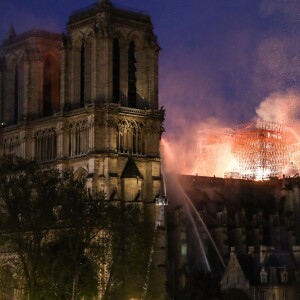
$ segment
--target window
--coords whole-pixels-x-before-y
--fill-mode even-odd
[[[20,142],[19,137],[15,136],[14,137],[10,137],[4,138],[4,154],[7,155],[15,155],[20,156]]]
[[[264,267],[263,267],[260,273],[261,283],[267,283],[268,278],[267,277],[268,274],[267,273]]]
[[[117,103],[120,99],[120,50],[119,43],[118,39],[115,38],[113,41],[113,102]]]
[[[295,271],[295,279],[298,284],[300,281],[300,271]]]
[[[130,42],[128,50],[128,106],[131,107],[135,108],[137,105],[136,85],[136,59],[135,46],[134,42]]]
[[[116,133],[116,139],[117,151],[123,153],[128,153],[132,154],[143,155],[145,152],[144,131],[144,127],[142,123],[131,120],[119,120],[119,122]]]
[[[278,226],[278,214],[273,214],[275,215],[270,215],[269,217],[269,221],[270,225],[274,226]]]
[[[75,122],[70,125],[69,132],[69,156],[78,156],[85,155],[88,151],[89,147],[88,140],[88,130],[87,121],[78,121],[80,122]]]
[[[281,279],[281,283],[286,284],[288,281],[288,273],[286,269],[286,267],[284,267],[280,274]]]
[[[53,113],[52,102],[52,91],[53,87],[52,74],[52,66],[50,58],[47,58],[44,63],[43,78],[43,116],[48,116],[52,114]]]
[[[57,157],[57,139],[56,132],[55,128],[46,128],[48,129],[43,129],[36,132],[34,137],[35,139],[35,159],[39,162],[45,162],[55,160]]]
[[[220,226],[222,226],[226,224],[227,222],[227,212],[226,207],[224,210],[217,213],[217,219]]]

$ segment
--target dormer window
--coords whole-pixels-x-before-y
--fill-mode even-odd
[[[273,214],[275,215],[270,215],[269,218],[269,224],[272,226],[277,226],[279,223],[279,218],[278,214]]]
[[[267,283],[268,278],[268,274],[264,267],[263,267],[260,273],[261,284],[262,283]]]
[[[221,226],[226,224],[227,222],[227,212],[226,208],[222,211],[217,213],[217,220],[219,224],[220,226],[221,224]]]
[[[296,271],[295,272],[295,279],[298,284],[300,281],[300,271],[298,270]]]
[[[286,269],[286,268],[285,266],[281,272],[280,277],[281,275],[281,283],[286,284],[288,281],[288,273]]]

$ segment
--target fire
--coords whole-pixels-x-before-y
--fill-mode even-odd
[[[291,173],[296,174],[300,168],[300,145],[299,140],[292,127],[283,125],[275,122],[270,122],[261,120],[242,125],[234,129],[226,128],[222,128],[198,132],[198,154],[197,161],[190,174],[197,175],[237,178],[241,178],[257,180],[264,180],[273,177],[280,177],[287,171]]]

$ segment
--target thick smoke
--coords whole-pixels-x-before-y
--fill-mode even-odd
[[[168,166],[168,171],[186,174],[223,177],[225,173],[232,174],[227,176],[234,176],[234,172],[238,172],[238,164],[233,151],[232,136],[237,129],[247,125],[243,124],[236,124],[231,127],[223,121],[214,118],[210,118],[197,123],[196,121],[193,126],[188,126],[188,120],[181,120],[182,124],[186,130],[184,134],[178,135],[172,139],[165,139],[163,148],[164,158]],[[259,103],[255,111],[256,113],[250,121],[262,120],[279,124],[283,126],[284,132],[297,146],[300,142],[299,134],[300,132],[300,93],[296,90],[289,90],[285,92],[281,91],[272,93]],[[284,174],[289,175],[295,174],[295,168],[287,165],[283,171]]]
[[[258,118],[271,122],[281,123],[281,124],[293,126],[298,125],[299,121],[300,103],[300,92],[295,90],[291,90],[286,92],[275,92],[270,95],[264,100],[262,101],[256,109],[256,113]]]
[[[239,10],[245,9],[248,3],[228,0],[228,5],[235,5],[237,14],[232,13],[230,17],[224,15],[220,15],[217,23],[208,28],[199,26],[198,37],[205,37],[205,42],[193,44],[194,52],[187,45],[183,46],[179,54],[171,50],[171,61],[180,62],[180,67],[175,69],[175,64],[166,65],[162,72],[161,98],[167,109],[166,139],[170,144],[175,163],[173,165],[175,169],[188,173],[193,171],[193,167],[203,156],[199,148],[199,135],[203,135],[206,130],[216,131],[216,126],[221,133],[223,128],[231,128],[235,130],[239,125],[259,119],[263,119],[267,121],[285,124],[284,128],[292,132],[294,137],[298,137],[300,130],[299,122],[300,92],[300,41],[299,37],[300,25],[299,11],[300,7],[300,2],[293,0],[267,0],[255,1],[258,9],[255,11],[252,6],[248,15]],[[207,173],[213,163],[217,165],[214,170],[227,168],[232,160],[230,146],[220,137],[220,144],[214,141],[215,145],[210,158],[206,158],[199,167],[199,175],[224,175],[224,171]],[[209,6],[213,6],[217,3],[212,0]],[[209,31],[208,35],[202,28]],[[183,51],[186,55],[182,59]]]

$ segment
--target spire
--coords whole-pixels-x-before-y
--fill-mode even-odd
[[[10,39],[14,38],[16,35],[16,33],[13,25],[11,25],[7,34],[7,38]]]

